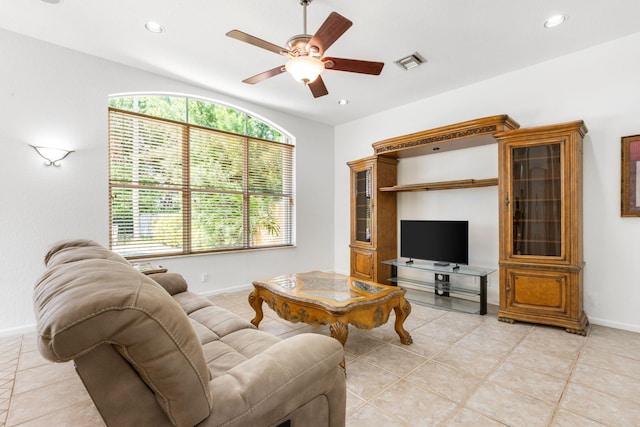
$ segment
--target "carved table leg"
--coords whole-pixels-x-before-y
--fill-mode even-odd
[[[330,335],[341,343],[344,348],[348,337],[348,324],[343,323],[339,321],[330,324]],[[345,369],[345,361],[344,356],[339,366]]]
[[[348,325],[339,321],[330,324],[330,335],[341,343],[344,348],[348,337]]]
[[[410,302],[406,301],[404,297],[400,297],[398,306],[394,307],[395,317],[395,329],[400,338],[401,344],[409,345],[413,343],[412,338],[409,333],[405,330],[403,325],[405,320],[411,311],[411,307]]]
[[[258,329],[259,324],[263,318],[262,303],[262,299],[258,295],[257,289],[249,294],[248,299],[249,303],[254,310],[256,314],[254,318],[251,322]]]

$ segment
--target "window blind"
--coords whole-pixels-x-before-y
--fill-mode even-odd
[[[113,250],[128,258],[137,258],[294,245],[295,192],[294,187],[294,145],[264,140],[184,123],[161,119],[111,108],[109,112],[109,139],[110,243]]]

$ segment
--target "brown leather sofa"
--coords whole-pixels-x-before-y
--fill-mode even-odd
[[[145,276],[117,254],[89,240],[70,240],[56,243],[45,256],[46,271],[35,286],[34,299],[40,353],[49,360],[59,362],[74,360],[77,372],[106,424],[110,426],[305,426],[343,426],[345,421],[345,373],[339,365],[343,358],[343,349],[336,339],[316,334],[302,334],[283,340],[258,330],[251,324],[203,297],[188,291],[186,281],[176,273],[163,273]]]

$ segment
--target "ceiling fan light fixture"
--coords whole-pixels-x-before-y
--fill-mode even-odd
[[[308,84],[316,80],[317,78],[325,68],[324,64],[319,58],[308,56],[298,56],[290,58],[285,66],[286,71],[290,73],[295,80],[304,84]]]

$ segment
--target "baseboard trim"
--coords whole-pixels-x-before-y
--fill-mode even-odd
[[[594,325],[604,326],[607,327],[629,331],[633,332],[640,333],[640,325],[636,325],[619,322],[612,321],[604,319],[594,318],[588,315],[589,322]]]
[[[240,291],[247,290],[247,291],[253,289],[252,285],[248,284],[238,285],[234,286],[226,287],[222,289],[209,290],[204,292],[199,292],[199,294],[208,297],[229,293]]]
[[[22,335],[31,333],[36,332],[36,324],[25,325],[19,327],[4,329],[0,329],[0,337],[6,337],[18,335]]]

